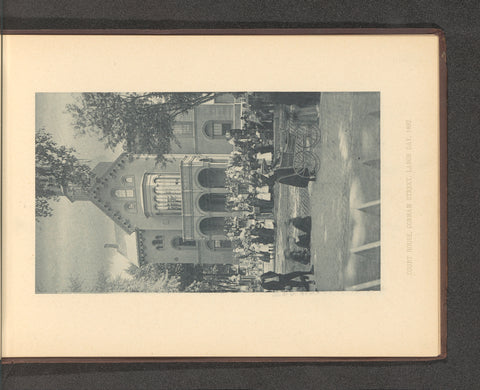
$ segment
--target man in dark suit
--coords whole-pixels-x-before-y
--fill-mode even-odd
[[[282,291],[289,287],[304,287],[308,292],[309,288],[309,282],[305,276],[308,275],[313,274],[313,268],[309,271],[297,271],[286,274],[280,274],[270,271],[261,275],[261,285],[263,289],[270,290]],[[301,281],[292,280],[300,277]]]

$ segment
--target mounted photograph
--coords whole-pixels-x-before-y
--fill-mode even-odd
[[[428,29],[358,29],[339,34],[337,30],[243,30],[144,31],[96,35],[88,31],[71,34],[56,33],[6,34],[4,38],[3,152],[2,363],[91,361],[208,362],[319,362],[440,359],[446,356],[446,93],[445,40],[441,31]]]
[[[135,92],[35,93],[35,294],[76,293],[109,293],[304,292],[381,290],[381,227],[380,92]]]

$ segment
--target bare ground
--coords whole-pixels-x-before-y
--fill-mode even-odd
[[[319,105],[319,118],[318,123],[321,130],[321,142],[313,149],[320,160],[320,168],[315,182],[310,183],[308,191],[284,185],[278,185],[277,196],[277,257],[274,267],[277,272],[287,272],[309,268],[310,266],[284,260],[283,249],[288,243],[288,237],[296,233],[294,228],[288,227],[288,219],[295,216],[312,214],[311,262],[315,267],[314,278],[317,290],[326,291],[343,290],[357,284],[380,279],[380,248],[378,247],[356,254],[351,251],[365,244],[380,241],[380,205],[375,203],[372,207],[362,210],[358,209],[367,202],[380,201],[380,97],[378,93],[323,93]]]

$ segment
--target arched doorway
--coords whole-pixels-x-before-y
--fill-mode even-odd
[[[225,173],[225,169],[221,168],[205,168],[199,172],[198,177],[199,184],[203,187],[208,188],[225,188],[225,181],[226,177]]]
[[[207,236],[220,236],[224,235],[225,217],[209,217],[203,219],[200,223],[199,228],[202,233]]]
[[[206,212],[210,211],[215,212],[222,212],[226,211],[225,205],[226,203],[226,194],[211,193],[209,194],[204,194],[200,197],[199,202],[199,206],[201,210]]]

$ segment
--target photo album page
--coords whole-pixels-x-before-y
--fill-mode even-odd
[[[440,38],[434,34],[206,35],[5,35],[3,49],[3,173],[2,356],[7,359],[78,358],[376,358],[437,358],[444,352],[442,334],[441,169]]]

